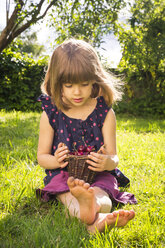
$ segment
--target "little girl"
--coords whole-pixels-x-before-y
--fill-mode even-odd
[[[105,72],[93,47],[84,41],[80,40],[71,39],[66,41],[56,48],[52,56],[44,82],[42,85],[42,94],[39,99],[42,103],[43,112],[41,118],[37,159],[41,167],[45,168],[47,176],[44,179],[45,186],[42,190],[38,189],[37,192],[44,201],[48,201],[56,198],[66,206],[71,216],[75,216],[87,225],[87,228],[90,233],[95,233],[96,229],[101,232],[105,230],[105,225],[112,226],[125,226],[129,220],[133,219],[135,215],[135,211],[118,210],[111,213],[112,203],[116,204],[120,203],[125,204],[135,204],[136,200],[132,194],[125,192],[120,192],[117,185],[124,186],[129,183],[129,179],[124,176],[116,167],[119,161],[117,156],[116,145],[116,124],[115,113],[110,105],[121,98],[121,92],[115,81]],[[91,152],[88,156],[87,162],[89,165],[89,169],[97,172],[94,182],[90,185],[82,180],[68,176],[67,167],[68,163],[65,159],[68,153],[83,144],[94,146],[97,152],[101,147],[101,153]]]

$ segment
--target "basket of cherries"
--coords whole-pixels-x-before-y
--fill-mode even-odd
[[[90,154],[90,152],[95,151],[95,147],[93,146],[89,146],[85,145],[85,146],[82,145],[78,147],[78,149],[73,151],[69,153],[66,159],[67,162],[68,160],[68,167],[67,165],[69,176],[73,176],[75,178],[81,179],[90,184],[92,184],[97,173],[96,172],[89,169],[88,166],[90,165],[85,161],[90,158],[88,158],[88,154]]]

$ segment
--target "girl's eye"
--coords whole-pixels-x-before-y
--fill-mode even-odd
[[[88,86],[90,84],[88,83],[83,83],[82,86]]]
[[[72,84],[65,84],[63,85],[67,88],[71,88],[72,86]]]

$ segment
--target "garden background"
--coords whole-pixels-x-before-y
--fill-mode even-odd
[[[164,152],[165,144],[164,139],[165,87],[165,1],[148,0],[126,1],[122,0],[106,1],[98,1],[87,0],[81,1],[28,1],[15,0],[15,9],[10,13],[10,1],[6,1],[6,27],[1,31],[0,38],[0,141],[1,189],[1,217],[0,228],[1,236],[0,243],[1,247],[104,247],[164,247],[164,193],[163,189],[164,177]],[[55,45],[59,44],[68,37],[82,38],[88,41],[97,49],[101,47],[104,35],[112,33],[116,35],[122,48],[122,58],[117,68],[111,68],[108,63],[104,61],[104,65],[108,71],[111,71],[125,82],[124,89],[124,95],[122,101],[113,107],[117,116],[117,132],[118,152],[120,160],[120,168],[131,180],[131,185],[129,190],[135,194],[139,203],[133,207],[136,212],[136,218],[128,226],[123,229],[106,230],[105,234],[99,234],[93,237],[87,233],[84,226],[74,219],[65,219],[64,208],[60,205],[39,203],[35,196],[35,188],[44,186],[42,180],[44,172],[37,164],[36,155],[39,127],[40,105],[36,100],[40,93],[40,85],[43,81],[49,58],[42,55],[44,47],[40,45],[36,39],[36,34],[29,28],[39,22],[42,26],[42,20],[47,15],[48,21],[48,27],[55,32]],[[119,18],[119,13],[125,8],[129,8],[129,19],[122,22]],[[125,206],[124,209],[131,209],[131,206]]]

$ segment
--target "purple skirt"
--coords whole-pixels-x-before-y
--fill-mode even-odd
[[[117,180],[114,176],[107,172],[101,172],[96,175],[94,183],[91,184],[91,187],[96,187],[100,188],[106,192],[114,203],[119,204],[117,203],[125,204],[129,203],[130,204],[135,204],[138,202],[137,201],[133,194],[126,192],[120,192],[118,186]],[[55,199],[56,195],[67,192],[69,192],[69,188],[67,184],[68,176],[69,178],[68,172],[64,171],[61,171],[61,173],[53,177],[51,181],[42,189],[37,189],[36,191],[37,197],[38,197],[43,201],[47,202],[53,199]]]
[[[127,203],[131,204],[135,204],[138,202],[137,201],[133,194],[126,192],[120,192],[118,188],[118,184],[116,179],[114,176],[107,172],[101,172],[96,175],[94,183],[91,184],[91,188],[95,186],[100,188],[106,192],[109,196],[111,200],[115,203],[127,204]],[[69,178],[68,172],[64,171],[61,171],[61,173],[54,176],[48,184],[42,189],[37,189],[36,191],[37,197],[46,202],[50,200],[55,199],[56,195],[67,192],[69,192],[69,188],[67,184],[68,176]]]

